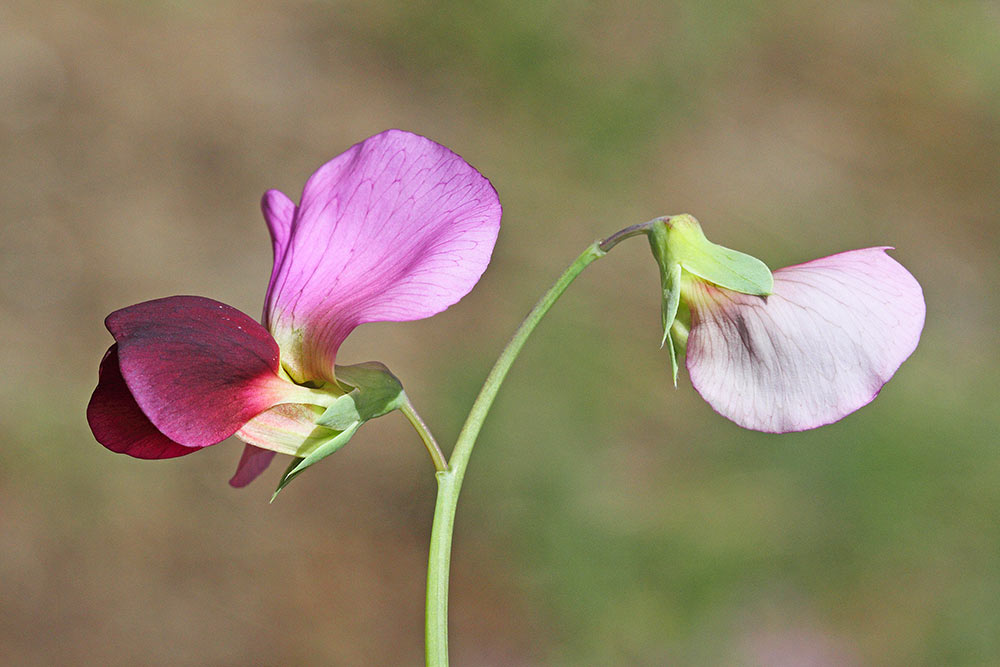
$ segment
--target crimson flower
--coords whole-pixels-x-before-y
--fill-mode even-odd
[[[363,401],[367,413],[351,404],[352,421],[344,418],[343,402],[370,384],[398,383],[380,364],[336,367],[337,349],[354,328],[366,322],[416,320],[434,315],[455,303],[473,288],[489,263],[499,229],[501,209],[496,192],[487,179],[452,151],[426,138],[392,129],[363,141],[318,169],[306,183],[298,206],[278,190],[267,191],[261,204],[273,243],[274,265],[266,295],[262,324],[230,306],[199,296],[174,296],[141,303],[111,313],[105,323],[115,340],[101,362],[98,383],[86,413],[95,438],[108,449],[146,460],[182,456],[235,435],[248,444],[230,484],[243,487],[261,473],[278,452],[306,457],[323,443],[347,441],[362,421],[393,409],[392,401]]]

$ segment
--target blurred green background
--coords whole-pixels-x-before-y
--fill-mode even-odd
[[[852,248],[886,244],[924,285],[929,315],[920,347],[873,404],[837,424],[810,433],[770,436],[740,430],[699,400],[683,373],[675,391],[660,340],[657,272],[642,239],[628,242],[586,272],[538,330],[505,385],[475,453],[460,504],[453,571],[452,655],[455,665],[593,664],[948,665],[1000,664],[1000,347],[997,336],[1000,175],[1000,10],[995,2],[665,2],[599,3],[450,0],[399,2],[125,2],[14,0],[0,7],[0,515],[0,653],[7,664],[417,664],[422,660],[422,589],[435,479],[420,443],[397,414],[372,422],[344,449],[267,504],[282,464],[243,492],[225,485],[242,448],[234,441],[176,461],[143,462],[110,453],[93,441],[83,414],[109,337],[101,319],[116,307],[171,294],[205,294],[257,315],[270,269],[270,247],[257,199],[270,186],[296,196],[313,168],[365,137],[391,126],[423,133],[459,152],[494,182],[506,211],[493,263],[475,292],[440,316],[416,323],[365,325],[341,349],[342,363],[379,359],[394,369],[442,442],[451,443],[488,368],[524,312],[585,245],[624,226],[664,214],[692,212],[714,241],[761,257],[774,268]]]

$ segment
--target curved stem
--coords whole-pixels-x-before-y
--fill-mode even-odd
[[[403,393],[403,401],[400,410],[418,434],[423,442],[437,471],[440,472],[448,470],[448,463],[435,438],[426,424],[416,411],[407,395]]]
[[[537,303],[525,318],[500,355],[486,379],[472,407],[458,438],[450,459],[456,487],[460,487],[475,442],[502,383],[530,335],[547,312],[585,267],[606,254],[606,250],[602,250],[599,243],[594,243],[581,254]]]
[[[458,438],[447,469],[437,472],[438,491],[431,536],[427,583],[425,635],[426,665],[444,667],[448,664],[448,594],[451,545],[458,497],[472,450],[490,408],[506,375],[529,337],[543,317],[573,281],[589,264],[605,255],[612,248],[624,239],[645,233],[650,223],[642,223],[622,230],[604,240],[593,243],[573,262],[528,314],[502,352],[487,377],[472,407]]]

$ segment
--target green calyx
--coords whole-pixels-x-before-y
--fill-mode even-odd
[[[682,309],[681,279],[685,273],[724,289],[747,294],[766,297],[773,291],[773,277],[767,266],[757,258],[710,242],[705,236],[697,220],[691,215],[683,214],[660,218],[649,223],[645,230],[654,256],[660,269],[662,293],[662,308],[663,344],[669,347],[674,383],[676,387],[678,368],[678,352],[683,352],[686,343],[689,320],[687,309]]]
[[[345,393],[334,400],[316,420],[316,425],[330,430],[331,435],[318,443],[307,453],[294,459],[283,475],[275,492],[274,497],[296,477],[307,468],[342,448],[353,436],[361,425],[367,421],[382,416],[402,407],[406,399],[401,383],[384,365],[378,362],[366,362],[360,364],[336,367],[336,376]]]

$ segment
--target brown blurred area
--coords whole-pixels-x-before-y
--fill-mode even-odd
[[[0,425],[0,661],[11,664],[415,664],[422,659],[423,585],[435,478],[419,442],[397,414],[372,422],[346,447],[267,504],[282,463],[245,491],[226,486],[242,447],[234,441],[176,461],[143,462],[112,454],[93,441],[83,414],[109,337],[101,319],[115,308],[170,294],[203,294],[258,315],[270,269],[270,245],[257,203],[274,186],[295,197],[314,168],[361,139],[391,126],[425,134],[457,151],[495,183],[506,211],[493,265],[472,295],[438,317],[415,323],[366,325],[339,353],[345,364],[377,358],[396,372],[440,440],[450,443],[494,357],[532,303],[586,244],[630,224],[673,212],[696,214],[711,240],[760,256],[773,268],[852,248],[887,244],[924,286],[929,315],[921,346],[870,408],[814,433],[773,437],[741,431],[713,414],[683,379],[674,391],[660,343],[656,269],[642,243],[626,244],[584,275],[538,330],[507,382],[473,459],[460,510],[453,570],[452,655],[454,664],[990,664],[1000,660],[1000,426],[997,335],[1000,166],[1000,11],[995,3],[635,3],[579,6],[570,2],[66,2],[13,0],[0,7]]]

